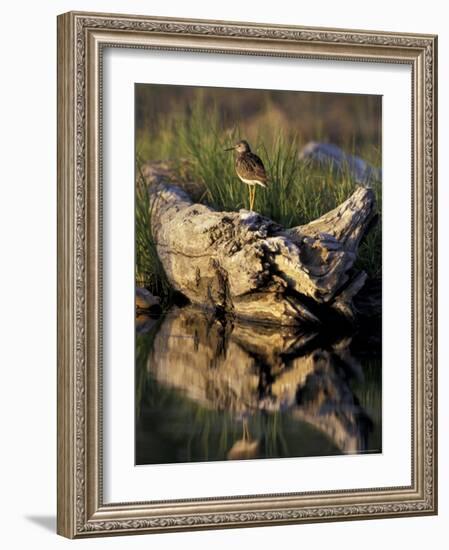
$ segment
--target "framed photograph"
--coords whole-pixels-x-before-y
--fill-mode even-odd
[[[436,270],[437,38],[432,35],[377,32],[70,12],[58,17],[58,533],[71,538],[97,536],[437,514]]]

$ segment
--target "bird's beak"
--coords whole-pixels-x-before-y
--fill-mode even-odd
[[[230,147],[232,148],[227,148],[223,150],[225,151],[230,151],[235,149],[235,147]]]

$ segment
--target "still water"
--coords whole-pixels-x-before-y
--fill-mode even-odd
[[[319,456],[353,453],[381,453],[381,367],[380,338],[357,334],[332,337],[315,332],[303,332],[297,328],[270,326],[219,319],[191,306],[176,307],[157,318],[141,317],[137,318],[136,351],[136,464],[149,464],[238,459]]]

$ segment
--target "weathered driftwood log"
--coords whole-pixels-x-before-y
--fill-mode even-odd
[[[341,205],[309,224],[287,229],[256,213],[243,210],[236,212],[218,212],[205,205],[193,202],[189,195],[178,186],[153,178],[149,189],[152,212],[152,231],[160,260],[173,287],[186,296],[192,303],[229,312],[241,318],[286,325],[321,322],[330,312],[338,312],[348,318],[354,318],[353,298],[364,284],[367,274],[353,270],[360,240],[369,226],[374,213],[375,200],[373,190],[360,187]]]

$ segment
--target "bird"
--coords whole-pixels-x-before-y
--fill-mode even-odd
[[[237,175],[241,181],[248,185],[250,210],[253,211],[255,197],[256,185],[259,185],[264,188],[267,188],[267,175],[262,160],[255,154],[251,152],[251,148],[246,140],[240,140],[237,144],[232,147],[225,149],[225,151],[236,151],[235,164],[235,170]]]

